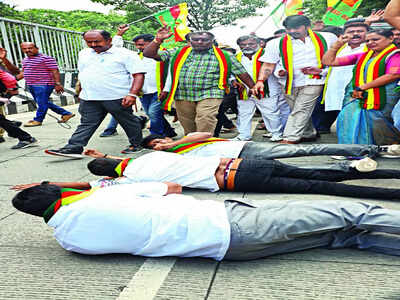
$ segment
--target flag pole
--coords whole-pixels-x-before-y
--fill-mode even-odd
[[[128,26],[142,21],[153,17],[157,14],[153,14],[142,18],[138,20],[136,20],[125,25],[129,25]]]
[[[281,2],[277,5],[279,6],[276,6],[266,18],[251,32],[255,32],[254,33],[259,29],[268,21],[271,16],[275,14],[278,9],[284,4],[285,4],[287,0],[281,0]]]

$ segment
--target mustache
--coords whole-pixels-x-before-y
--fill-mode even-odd
[[[295,38],[298,37],[302,36],[301,35],[301,33],[295,32],[291,32],[287,34]]]
[[[354,35],[353,34],[352,39],[360,38],[362,37],[358,35]]]

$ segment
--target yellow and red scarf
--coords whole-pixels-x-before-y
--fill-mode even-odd
[[[378,56],[371,58],[374,52],[371,49],[363,54],[356,65],[353,70],[353,87],[359,87],[376,79],[381,76],[385,75],[386,65],[387,59],[393,54],[398,52],[398,48],[393,44],[392,44],[376,55]],[[382,87],[372,88],[367,90],[367,98],[362,105],[364,109],[371,109],[378,110],[384,107],[386,100],[386,91],[384,86],[380,86]],[[368,67],[366,67],[367,63],[372,59]],[[366,73],[366,79],[365,76],[365,71]]]
[[[287,73],[287,77],[285,91],[287,95],[291,95],[293,86],[294,74],[293,51],[293,45],[292,38],[289,34],[281,38],[280,45],[280,53],[283,66]],[[324,54],[327,50],[327,45],[326,41],[321,34],[314,32],[309,28],[308,33],[315,48],[315,52],[318,63],[317,67],[321,69],[323,68],[322,62],[322,58]],[[319,75],[310,75],[311,78],[319,79],[322,77]]]
[[[254,54],[253,61],[252,78],[255,83],[258,79],[258,75],[260,71],[262,64],[263,63],[259,61],[259,59],[264,53],[265,52],[263,48],[261,48]],[[247,89],[245,88],[243,91],[239,92],[239,98],[240,100],[244,100],[248,99]],[[239,62],[242,62],[243,53],[239,52],[236,56]],[[237,76],[237,80],[242,83],[242,82]]]
[[[43,217],[46,223],[50,220],[53,215],[63,206],[76,202],[87,197],[92,194],[97,190],[100,188],[94,188],[87,190],[81,190],[69,188],[62,188],[61,191],[61,198],[56,201],[53,202],[48,209],[44,212]]]
[[[118,177],[122,177],[124,172],[124,171],[128,165],[129,163],[133,161],[133,158],[127,158],[129,159],[125,159],[120,162],[115,169],[115,171],[118,175]]]
[[[172,148],[165,150],[168,152],[173,152],[179,154],[187,153],[188,152],[197,148],[210,144],[218,142],[223,142],[228,141],[227,139],[213,138],[209,138],[206,140],[201,142],[197,142],[185,143],[178,145]]]
[[[180,73],[185,62],[192,50],[191,46],[185,46],[176,52],[174,56],[171,60],[171,66],[172,84],[170,92],[167,98],[162,105],[163,109],[170,111],[173,103],[178,84]],[[225,52],[217,47],[213,46],[214,54],[218,60],[220,71],[220,76],[218,84],[219,88],[229,93],[229,89],[228,78],[231,72],[231,61],[229,55]]]

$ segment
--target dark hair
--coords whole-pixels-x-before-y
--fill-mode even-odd
[[[186,34],[184,38],[185,38],[185,41],[189,41],[190,39],[190,35],[191,37],[192,32],[190,32]]]
[[[189,38],[190,38],[194,35],[200,35],[207,34],[210,38],[214,40],[215,38],[214,34],[210,33],[212,32],[204,31],[199,31],[195,32],[191,32]]]
[[[119,176],[115,170],[115,169],[121,162],[122,161],[117,159],[103,158],[96,158],[88,163],[87,166],[90,172],[95,175],[102,176],[119,177]]]
[[[154,40],[154,35],[150,34],[141,34],[136,36],[131,40],[134,42],[138,41],[138,40],[142,39],[146,42],[150,42]]]
[[[89,32],[96,32],[100,34],[105,40],[107,40],[111,39],[111,34],[107,31],[103,30],[93,29],[94,30],[89,30],[83,33],[82,36],[84,37],[85,34]]]
[[[20,211],[37,216],[43,216],[44,213],[51,204],[61,198],[61,189],[59,186],[48,184],[43,184],[36,186],[25,189],[21,191],[12,199],[12,203],[14,207]]]
[[[265,38],[263,39],[266,44],[272,40],[276,39],[277,37],[272,36],[272,37]]]
[[[286,28],[297,28],[301,26],[309,27],[311,26],[311,22],[309,18],[303,15],[291,15],[293,16],[288,16],[283,22],[283,26]]]
[[[344,30],[345,32],[348,28],[353,27],[364,27],[367,31],[370,30],[370,26],[367,24],[362,22],[358,22],[352,21],[354,22],[346,22],[344,25]]]
[[[321,32],[329,32],[334,34],[339,37],[339,36],[343,34],[343,29],[341,27],[333,26],[326,26],[325,28],[320,31]]]
[[[237,45],[238,45],[244,41],[249,40],[255,40],[259,45],[260,41],[260,38],[254,35],[247,35],[239,37],[236,41]]]
[[[272,34],[276,35],[284,33],[286,34],[286,30],[284,29],[281,29],[277,30]]]
[[[142,145],[144,148],[153,149],[149,146],[148,145],[152,140],[157,139],[163,139],[164,137],[164,136],[157,134],[151,134],[147,136],[148,137],[143,138],[142,143]]]
[[[370,30],[366,33],[368,34],[375,33],[379,35],[384,37],[389,38],[393,37],[394,35],[392,31],[393,30],[387,29],[373,29],[375,30]]]

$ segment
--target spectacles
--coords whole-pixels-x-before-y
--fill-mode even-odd
[[[209,38],[190,38],[190,41],[195,42],[201,42],[199,41],[204,42],[208,42],[212,40]]]

